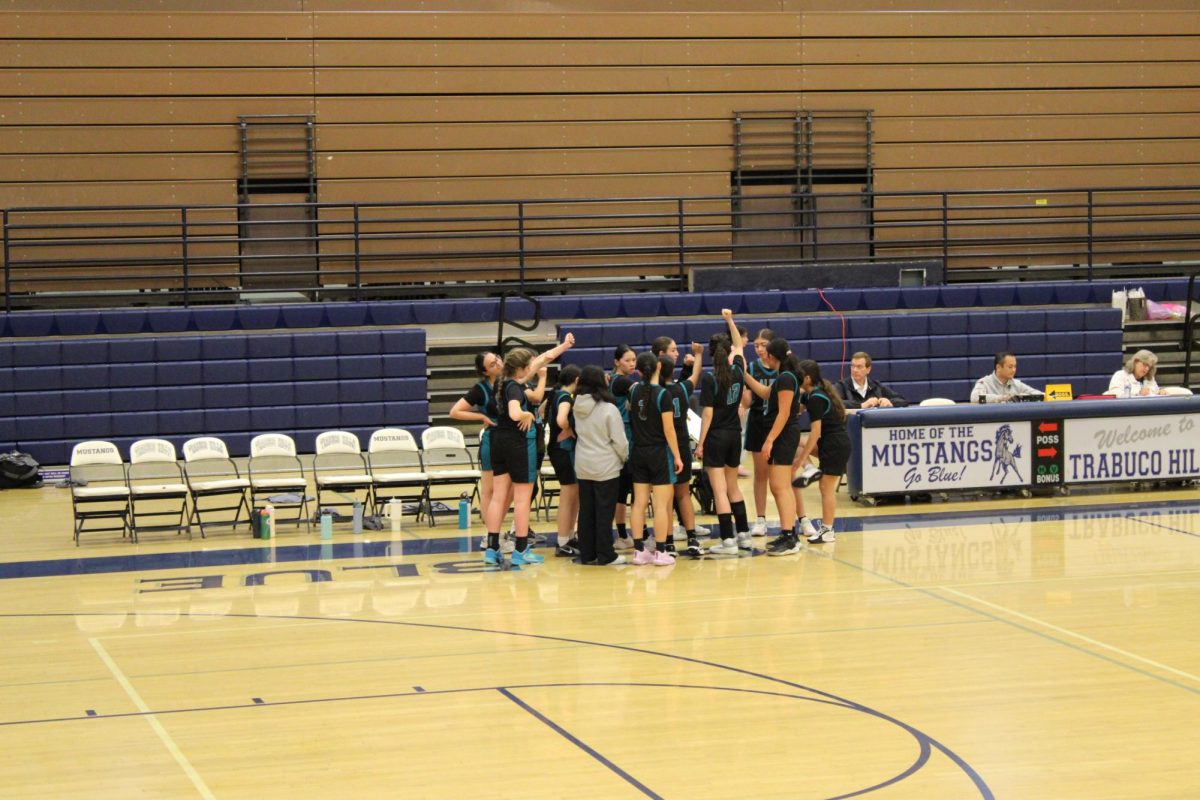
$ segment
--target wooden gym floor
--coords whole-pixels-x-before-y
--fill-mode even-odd
[[[505,571],[483,569],[473,529],[464,537],[452,520],[356,537],[340,525],[331,544],[300,528],[264,544],[239,531],[211,530],[207,539],[147,533],[136,546],[113,534],[94,534],[73,547],[68,491],[50,488],[0,492],[0,798],[512,797],[695,798],[1179,798],[1200,796],[1200,635],[1200,495],[1195,488],[1137,493],[1101,490],[1058,499],[961,501],[862,508],[843,500],[839,540],[783,558],[714,556],[669,567],[585,568],[550,555],[543,566]]]

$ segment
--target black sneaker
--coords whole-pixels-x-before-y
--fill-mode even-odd
[[[559,557],[577,558],[580,554],[579,544],[577,539],[573,538],[556,548],[555,555]]]
[[[833,529],[823,526],[807,537],[807,541],[814,544],[821,543],[833,543],[836,539],[836,535]]]
[[[770,556],[780,556],[798,553],[801,549],[801,544],[798,538],[791,534],[779,538],[777,543],[768,548],[767,553]]]
[[[700,544],[698,539],[689,539],[687,545],[684,550],[680,552],[684,555],[695,558],[701,558],[704,554],[704,549]]]

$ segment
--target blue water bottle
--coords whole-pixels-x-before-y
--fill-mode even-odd
[[[470,509],[470,500],[467,493],[464,492],[460,497],[458,512],[458,528],[464,530],[469,527]]]

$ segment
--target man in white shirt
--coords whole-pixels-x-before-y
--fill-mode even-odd
[[[834,388],[841,397],[847,409],[867,409],[877,407],[903,407],[908,405],[907,400],[898,393],[869,377],[872,363],[870,355],[861,351],[853,354],[850,367],[850,377],[834,383]]]
[[[994,362],[994,372],[978,380],[970,395],[970,403],[985,403],[1009,402],[1020,396],[1035,395],[1044,395],[1044,393],[1016,379],[1017,361],[1014,353],[1003,351],[996,354]]]

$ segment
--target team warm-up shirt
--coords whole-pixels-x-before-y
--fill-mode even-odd
[[[822,427],[821,434],[823,438],[830,435],[839,434],[846,434],[845,418],[837,419],[836,410],[832,401],[822,389],[817,389],[807,395],[804,399],[804,403],[812,422],[821,421]]]
[[[672,411],[670,399],[663,388],[657,385],[640,383],[634,385],[629,392],[629,404],[634,446],[665,445],[666,441],[661,414]]]
[[[796,375],[790,372],[780,372],[772,385],[768,400],[766,417],[769,425],[773,425],[779,411],[779,392],[792,390],[793,395],[788,413],[788,420],[787,425],[799,424],[798,419],[800,404],[799,380]]]
[[[614,397],[623,422],[628,430],[630,426],[629,393],[635,382],[631,377],[614,373],[610,381],[610,390]]]
[[[673,419],[677,440],[682,450],[689,441],[689,434],[687,422],[687,416],[690,405],[690,401],[694,388],[690,380],[685,379],[681,381],[675,381],[662,388],[666,391],[673,415]]]
[[[761,360],[757,359],[748,367],[748,373],[761,383],[769,387],[777,378],[778,372],[766,367]],[[751,391],[751,402],[749,408],[750,414],[766,415],[766,400]]]
[[[574,449],[574,436],[561,442],[557,439],[562,431],[557,422],[558,412],[563,403],[573,407],[574,397],[568,392],[560,389],[555,392],[552,401],[548,404],[546,413],[548,421],[549,435],[548,449],[553,450],[560,450],[568,451]],[[568,419],[570,427],[574,431],[574,421],[572,413],[568,410]]]
[[[713,415],[709,430],[722,429],[741,431],[741,423],[738,411],[745,386],[744,369],[744,358],[740,355],[736,355],[730,369],[732,378],[728,389],[721,389],[713,373],[709,371],[703,375],[701,381],[701,406],[713,408]]]
[[[530,439],[537,436],[538,425],[531,425],[529,431],[521,431],[516,421],[512,420],[508,410],[510,401],[517,400],[522,411],[530,411],[525,384],[509,379],[503,379],[497,398],[498,417],[497,426],[497,432],[513,433]]]

